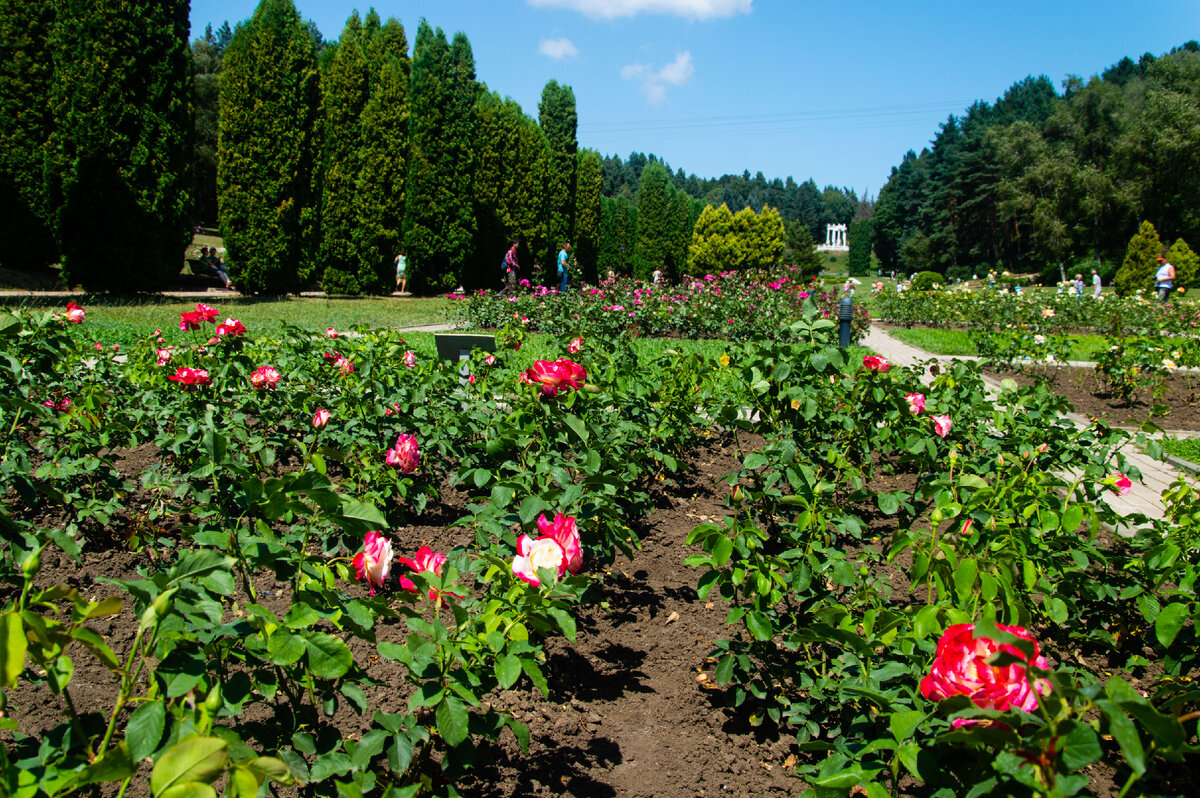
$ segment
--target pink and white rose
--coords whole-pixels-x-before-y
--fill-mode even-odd
[[[535,541],[527,535],[522,534],[517,540],[517,555],[511,563],[511,569],[514,574],[531,585],[540,586],[541,581],[537,571],[543,569],[556,572],[558,578],[562,578],[567,571],[567,559],[562,545],[552,537],[542,537]]]
[[[884,357],[876,355],[868,355],[863,358],[863,365],[870,371],[880,373],[886,373],[892,366]]]
[[[939,437],[944,438],[948,435],[952,427],[952,418],[948,415],[932,415],[930,418],[934,424],[935,432]]]
[[[908,393],[905,397],[910,413],[914,415],[918,415],[924,411],[926,406],[926,402],[924,394],[918,393]]]
[[[419,449],[417,439],[411,435],[401,433],[393,447],[386,452],[386,462],[403,473],[413,473],[419,465]]]
[[[393,557],[392,543],[377,531],[366,532],[364,540],[364,550],[354,557],[352,563],[356,571],[356,578],[368,582],[370,595],[374,595],[377,588],[381,587],[389,574]]]

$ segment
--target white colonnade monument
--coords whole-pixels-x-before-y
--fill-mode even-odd
[[[847,242],[847,224],[827,224],[826,229],[826,239],[824,244],[816,246],[818,251],[848,251],[849,249]]]

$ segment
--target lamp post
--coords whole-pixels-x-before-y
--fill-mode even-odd
[[[841,298],[838,308],[839,330],[839,347],[843,349],[847,348],[850,344],[851,336],[851,324],[853,317],[853,300],[851,296],[847,295]]]

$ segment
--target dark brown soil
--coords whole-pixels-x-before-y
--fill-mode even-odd
[[[1137,426],[1149,420],[1166,430],[1200,431],[1200,375],[1179,372],[1164,379],[1158,391],[1145,390],[1128,402],[1106,391],[1093,368],[1062,367],[1039,369],[1024,373],[1002,372],[986,372],[994,378],[1010,377],[1025,385],[1039,379],[1043,380],[1057,393],[1067,399],[1078,414],[1099,418],[1114,426]],[[1164,406],[1168,409],[1161,415],[1151,413],[1156,406]]]
[[[726,636],[725,607],[717,600],[699,601],[694,588],[700,572],[684,565],[686,536],[696,525],[725,515],[723,476],[736,469],[738,454],[731,434],[698,446],[678,485],[664,486],[639,531],[644,545],[632,561],[621,559],[599,578],[600,598],[580,611],[577,641],[553,640],[548,647],[549,699],[536,690],[503,692],[492,701],[530,727],[533,739],[528,753],[521,752],[509,734],[490,753],[491,763],[475,769],[457,787],[467,797],[562,795],[677,798],[705,795],[798,795],[804,785],[792,776],[789,741],[774,734],[756,736],[754,728],[720,706],[719,691],[709,689],[712,665],[705,661],[716,639]],[[67,583],[94,600],[119,592],[102,579],[136,579],[138,568],[155,567],[152,547],[134,555],[108,540],[108,550],[87,551],[84,568],[65,555],[48,557],[38,581],[44,585]],[[90,656],[78,655],[71,696],[90,733],[103,732],[117,680]],[[26,733],[39,733],[63,722],[62,709],[44,686],[26,687],[10,695],[9,713]],[[427,542],[444,550],[468,542],[465,528],[444,529],[453,518],[424,517],[421,525],[392,531],[397,551],[408,552]],[[130,607],[118,615],[96,626],[120,657],[130,647],[137,624]],[[256,584],[259,602],[282,615],[288,607],[288,586],[266,577]],[[365,644],[351,643],[356,656],[373,677],[387,683],[397,665],[370,655]],[[351,740],[368,730],[370,717],[344,712],[333,718],[340,732]],[[113,453],[121,472],[143,470],[153,451]],[[399,691],[383,686],[366,691],[371,707],[405,700]],[[271,720],[252,708],[240,721],[244,736]],[[465,498],[445,489],[439,510],[451,513]],[[145,795],[145,779],[135,779],[126,795]],[[757,448],[762,442],[743,438],[742,445]],[[380,640],[391,636],[380,628]],[[404,630],[394,629],[397,642]]]

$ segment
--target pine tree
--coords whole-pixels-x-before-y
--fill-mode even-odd
[[[848,275],[858,277],[870,275],[872,234],[873,223],[871,219],[858,219],[850,223],[847,232],[847,241],[849,249],[848,258]]]
[[[731,268],[732,264],[741,260],[740,241],[734,230],[734,216],[726,204],[716,207],[707,204],[696,222],[689,251],[688,267],[691,274],[700,275],[719,272]]]
[[[600,155],[596,151],[582,150],[577,157],[574,215],[573,253],[582,271],[581,278],[586,281],[596,281],[597,274],[600,228],[600,198],[602,186],[602,171]]]
[[[1157,258],[1163,254],[1163,247],[1154,225],[1148,221],[1142,221],[1138,231],[1129,241],[1125,258],[1114,279],[1114,288],[1119,295],[1128,295],[1141,291],[1149,291],[1153,289],[1155,273],[1158,267]]]
[[[359,177],[360,281],[364,291],[371,293],[389,293],[395,287],[394,264],[402,244],[409,123],[408,89],[410,68],[405,31],[399,22],[390,18],[380,28],[373,25],[374,11],[367,16],[365,48],[372,81],[369,100],[362,116],[361,172]]]
[[[674,191],[669,182],[669,175],[660,163],[655,162],[647,165],[642,171],[639,186],[637,236],[631,267],[633,276],[642,279],[649,279],[654,270],[665,265],[671,244],[671,203]]]
[[[0,265],[21,270],[42,268],[58,260],[58,249],[53,237],[51,208],[47,200],[43,178],[47,142],[51,135],[53,120],[45,99],[50,90],[52,79],[49,40],[55,17],[53,3],[22,0],[0,0],[0,240],[5,242],[0,254]]]
[[[777,209],[765,204],[758,215],[752,239],[753,242],[749,256],[749,265],[758,268],[771,268],[780,264],[785,248],[785,227],[781,216]]]
[[[316,163],[319,110],[319,82],[312,39],[290,0],[262,0],[250,20],[239,26],[224,54],[221,83],[221,110],[218,166],[221,230],[228,253],[230,276],[241,291],[253,293],[283,293],[299,290],[314,274],[316,249],[319,240]]]
[[[191,78],[188,60],[188,2],[181,0],[61,0],[51,41],[54,74],[49,98],[55,126],[51,137],[53,193],[57,203],[54,225],[63,258],[64,279],[94,289],[133,292],[163,288],[181,269],[183,251],[190,239],[189,171]]]
[[[575,200],[576,164],[577,141],[576,137],[577,117],[575,98],[570,86],[561,86],[552,79],[544,87],[539,104],[539,123],[547,142],[548,156],[543,166],[545,193],[545,207],[544,211],[545,237],[550,246],[550,252],[545,253],[552,257],[562,242],[568,239],[574,227],[573,217]]]
[[[687,268],[694,225],[691,215],[692,209],[691,197],[682,190],[677,190],[671,200],[670,206],[669,239],[664,265],[664,269],[671,278],[676,278]]]
[[[209,25],[205,38],[194,40],[191,45],[191,57],[193,84],[193,109],[194,131],[191,162],[194,215],[197,220],[206,224],[216,225],[218,217],[217,176],[217,162],[221,58]]]
[[[814,277],[820,274],[823,267],[820,257],[807,225],[799,221],[794,221],[785,224],[787,249],[785,253],[785,262],[795,266],[802,278]]]
[[[476,92],[473,57],[465,36],[457,33],[451,46],[440,28],[436,32],[422,19],[416,38],[410,88],[410,151],[405,204],[405,245],[411,274],[409,280],[414,292],[454,289],[460,282],[476,229],[471,187],[473,149],[472,134]]]
[[[1193,285],[1200,270],[1200,259],[1184,240],[1181,238],[1176,240],[1167,253],[1165,257],[1176,269],[1176,277],[1174,281],[1174,286],[1187,288]]]

